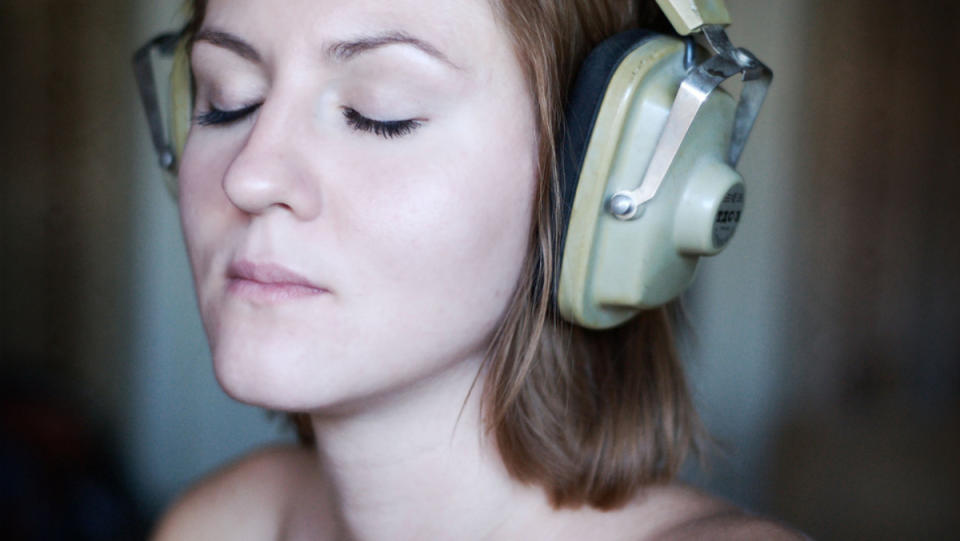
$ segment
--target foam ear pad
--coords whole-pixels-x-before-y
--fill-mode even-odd
[[[559,277],[563,246],[586,152],[595,126],[595,122],[610,81],[617,68],[630,53],[659,34],[643,29],[633,29],[615,35],[600,43],[587,57],[582,65],[569,95],[562,128],[558,159],[560,196],[559,221],[561,229],[556,271],[554,275],[554,293]]]

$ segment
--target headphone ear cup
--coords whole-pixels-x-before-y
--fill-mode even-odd
[[[699,111],[655,197],[645,204],[641,215],[631,220],[619,220],[606,211],[606,202],[614,192],[635,189],[641,183],[673,104],[678,89],[687,72],[683,63],[685,45],[678,39],[637,31],[613,36],[588,57],[572,93],[561,148],[560,164],[562,237],[555,291],[557,308],[566,320],[590,328],[601,329],[619,325],[642,310],[662,305],[679,295],[692,281],[699,257],[719,252],[732,233],[731,217],[739,218],[743,200],[743,180],[725,161],[736,106],[730,95],[715,91]],[[722,228],[718,225],[721,213],[725,220]]]
[[[186,141],[192,122],[193,100],[193,86],[186,40],[181,40],[178,44],[174,55],[172,69],[170,77],[170,109],[169,113],[170,137],[174,153],[176,167],[178,172]],[[177,192],[177,182],[174,177],[171,188],[175,196]]]

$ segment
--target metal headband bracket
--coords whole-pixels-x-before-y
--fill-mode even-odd
[[[174,54],[177,44],[183,35],[182,31],[162,34],[154,38],[136,51],[133,58],[133,68],[141,99],[148,122],[153,145],[158,157],[160,167],[169,172],[176,172],[176,158],[163,119],[163,114],[158,95],[152,54],[155,49],[162,55],[170,56]]]
[[[655,196],[666,176],[696,116],[710,95],[721,83],[737,74],[742,74],[743,85],[736,111],[728,152],[727,161],[732,167],[737,164],[765,97],[772,78],[772,71],[751,53],[743,48],[734,48],[721,25],[704,25],[702,30],[710,48],[715,54],[700,65],[692,69],[681,83],[662,132],[640,185],[636,189],[619,191],[607,200],[606,209],[615,217],[622,220],[630,220],[642,216],[643,206]]]
[[[731,23],[731,18],[723,0],[657,0],[658,5],[678,34],[682,36],[686,36],[699,31],[706,25],[727,25]]]

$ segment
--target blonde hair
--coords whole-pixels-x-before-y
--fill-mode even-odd
[[[620,31],[641,26],[662,29],[668,27],[652,0],[499,0],[493,2],[496,15],[512,37],[517,58],[524,71],[536,110],[539,141],[539,185],[531,223],[530,244],[523,277],[517,286],[510,305],[489,346],[482,385],[483,417],[509,473],[519,481],[542,485],[554,507],[575,507],[585,504],[605,510],[624,505],[640,487],[672,479],[690,451],[697,449],[701,428],[689,396],[682,367],[675,350],[670,320],[665,309],[648,310],[616,329],[600,332],[579,328],[560,319],[552,304],[552,287],[556,272],[559,200],[557,135],[562,128],[564,104],[578,66],[596,44]],[[290,415],[304,444],[313,442],[309,420],[305,414]],[[196,0],[188,32],[195,31],[202,22],[207,1]]]

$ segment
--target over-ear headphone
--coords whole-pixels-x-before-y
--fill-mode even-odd
[[[588,328],[601,329],[616,326],[643,310],[661,305],[675,298],[691,283],[700,257],[719,253],[732,237],[741,216],[745,192],[742,177],[734,170],[773,74],[748,51],[732,47],[723,29],[730,19],[722,1],[657,1],[680,35],[702,32],[715,55],[697,65],[698,50],[691,38],[683,40],[637,29],[613,36],[593,50],[582,65],[568,102],[559,155],[562,230],[557,278],[554,285],[556,306],[565,319]],[[745,82],[738,102],[719,88],[721,82],[740,72]]]
[[[626,31],[603,42],[588,55],[571,90],[559,146],[561,250],[554,288],[556,306],[565,319],[591,329],[614,327],[643,310],[664,304],[677,296],[691,283],[700,257],[721,252],[733,235],[742,213],[745,192],[742,178],[734,169],[772,79],[772,72],[745,49],[732,47],[723,29],[731,20],[722,0],[656,0],[680,36],[701,35],[712,55],[698,63],[707,54],[689,38],[668,37],[643,30]],[[185,42],[179,34],[158,37],[135,54],[135,67],[161,166],[174,176],[192,119],[192,84]],[[168,138],[161,122],[149,53],[154,46],[175,56],[171,78]],[[740,73],[744,82],[738,101],[719,88],[721,82]],[[175,194],[176,181],[169,182]]]

